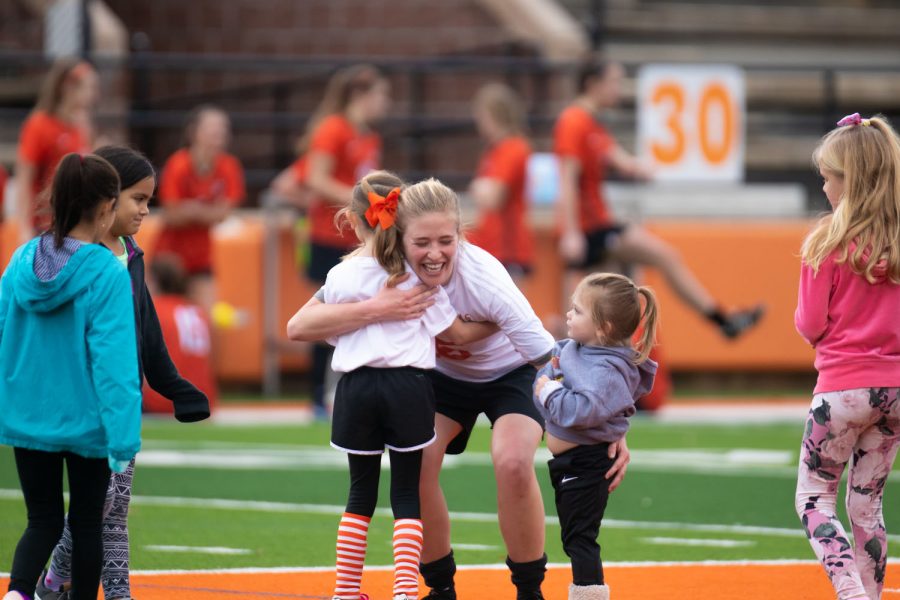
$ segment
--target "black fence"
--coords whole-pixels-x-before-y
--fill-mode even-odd
[[[385,142],[387,166],[411,180],[432,174],[452,185],[462,187],[470,176],[477,145],[474,125],[465,106],[465,95],[478,81],[504,80],[525,97],[531,131],[536,140],[548,140],[557,111],[567,97],[561,89],[573,90],[574,63],[550,63],[519,47],[492,48],[487,56],[435,56],[411,59],[360,57],[348,58],[217,55],[135,52],[123,59],[91,58],[102,74],[115,73],[128,106],[123,114],[99,113],[99,128],[113,124],[126,128],[129,141],[159,164],[177,147],[188,112],[199,104],[212,103],[223,106],[231,116],[237,152],[245,165],[251,204],[276,173],[294,161],[294,146],[329,76],[339,67],[366,62],[377,65],[391,78],[397,100],[390,116],[379,127]],[[744,70],[814,76],[822,96],[811,101],[783,104],[775,97],[748,97],[748,114],[759,116],[748,120],[748,139],[756,133],[819,136],[847,111],[892,112],[877,106],[843,106],[837,78],[846,73],[900,76],[900,68],[809,66],[747,66]],[[0,51],[0,79],[23,77],[46,70],[49,61],[40,53]],[[800,168],[747,169],[747,181],[803,181],[817,187],[814,173],[805,165]],[[15,131],[31,107],[19,101],[0,106],[0,131]],[[613,132],[634,132],[634,108],[626,102],[613,118]],[[209,78],[200,91],[159,89],[162,82],[200,76]],[[449,88],[457,110],[434,110],[443,102],[442,93],[454,79],[469,84]],[[459,162],[443,160],[434,150],[451,143],[460,143]],[[631,75],[640,65],[626,64]]]

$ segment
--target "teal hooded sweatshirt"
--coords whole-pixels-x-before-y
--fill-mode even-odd
[[[45,234],[18,248],[0,282],[0,444],[51,452],[69,451],[88,458],[106,458],[128,462],[140,449],[141,393],[137,365],[134,312],[129,274],[109,251],[98,244],[82,244],[67,238],[65,249],[57,249],[51,236]]]

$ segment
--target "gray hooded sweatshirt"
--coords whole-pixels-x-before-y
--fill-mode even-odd
[[[652,390],[657,365],[650,359],[636,366],[633,361],[637,351],[629,347],[602,347],[582,345],[569,339],[558,341],[553,350],[553,356],[558,357],[560,368],[555,368],[549,361],[536,376],[547,375],[551,380],[533,400],[545,420],[547,432],[560,439],[582,445],[590,445],[619,440],[628,430],[628,417],[635,413],[634,401]]]

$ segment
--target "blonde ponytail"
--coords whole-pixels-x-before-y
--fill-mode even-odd
[[[641,317],[642,327],[642,332],[635,349],[638,353],[634,363],[639,364],[646,361],[655,343],[659,317],[658,304],[654,293],[649,287],[641,286],[637,288],[637,293],[645,297],[645,307]]]

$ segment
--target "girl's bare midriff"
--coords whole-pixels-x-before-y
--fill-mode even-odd
[[[548,432],[545,437],[548,450],[555,456],[567,451],[580,445],[579,444],[564,440],[552,435]]]

